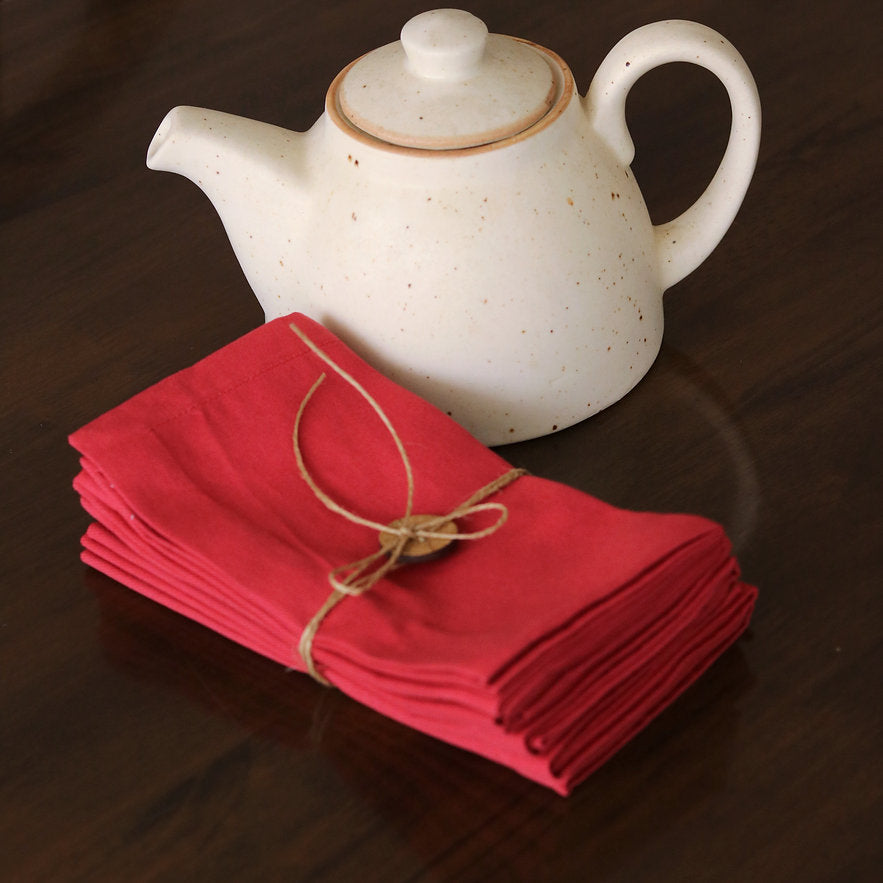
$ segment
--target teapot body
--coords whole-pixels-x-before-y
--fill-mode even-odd
[[[738,51],[715,31],[693,22],[665,21],[643,26],[622,39],[604,59],[584,99],[577,94],[570,69],[553,53],[527,41],[496,37],[483,49],[487,28],[465,12],[442,10],[413,18],[402,31],[402,43],[385,46],[345,67],[328,90],[324,115],[306,134],[201,108],[175,107],[162,122],[148,150],[149,167],[183,174],[203,189],[216,208],[268,321],[298,310],[323,323],[383,373],[437,405],[486,444],[496,445],[544,435],[579,422],[623,397],[649,370],[662,344],[662,292],[696,268],[716,246],[736,215],[753,173],[760,137],[760,106],[754,81]],[[667,224],[653,226],[630,166],[635,151],[625,121],[625,99],[635,81],[652,68],[674,61],[694,62],[711,70],[726,86],[732,110],[731,132],[721,164],[701,198]],[[518,87],[523,70],[507,61],[513,53],[527,58],[533,99],[510,105],[519,122],[508,127],[507,89]],[[482,72],[473,65],[486,57],[496,61],[501,85],[481,92]],[[443,133],[466,122],[465,141],[424,133],[424,108]],[[438,61],[435,26],[440,20],[454,47]],[[389,56],[400,58],[394,73],[375,78],[374,55],[388,68]],[[382,90],[403,84],[411,89],[391,98]],[[480,98],[463,117],[470,96]],[[424,89],[439,100],[425,103]]]
[[[487,444],[499,444],[548,434],[582,420],[625,395],[649,369],[659,349],[663,330],[661,290],[651,221],[633,176],[592,132],[584,107],[571,87],[557,117],[532,133],[481,149],[445,151],[393,148],[352,132],[331,108],[308,134],[311,160],[304,171],[309,197],[267,225],[276,227],[275,254],[256,248],[255,238],[231,235],[246,274],[270,320],[298,309],[321,321],[382,372],[437,405]]]

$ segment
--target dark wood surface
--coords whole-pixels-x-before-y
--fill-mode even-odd
[[[427,6],[402,0],[321,3],[217,0],[4,0],[0,6],[2,104],[0,357],[2,364],[0,619],[0,880],[367,880],[874,881],[881,862],[881,562],[880,5],[870,0],[787,2],[557,2],[475,0],[470,7],[496,31],[525,36],[556,50],[571,64],[582,92],[608,49],[634,26],[665,17],[693,18],[720,30],[741,50],[757,78],[765,113],[760,165],[740,215],[713,257],[665,296],[667,331],[658,362],[637,389],[611,410],[555,436],[503,449],[508,459],[625,507],[698,512],[721,520],[733,537],[746,577],[762,590],[751,630],[702,680],[566,800],[497,766],[404,728],[155,606],[78,562],[78,543],[87,521],[70,486],[78,462],[65,437],[76,427],[261,323],[261,316],[209,202],[184,179],[146,171],[143,157],[156,124],[175,103],[209,106],[303,130],[321,113],[326,86],[347,60],[395,38],[403,21]],[[723,91],[709,74],[681,64],[648,75],[634,89],[628,109],[638,152],[634,168],[656,221],[674,216],[698,195],[723,150],[729,113]]]

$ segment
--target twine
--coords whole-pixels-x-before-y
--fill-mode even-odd
[[[327,686],[333,686],[316,668],[312,655],[313,641],[324,618],[345,597],[362,595],[400,563],[405,548],[411,541],[433,539],[456,540],[478,540],[494,534],[508,519],[508,508],[499,502],[482,502],[527,472],[523,469],[513,468],[478,490],[448,513],[424,519],[418,526],[405,523],[413,513],[414,480],[411,465],[402,441],[389,419],[378,403],[353,376],[336,363],[292,322],[290,328],[310,350],[362,396],[374,410],[394,441],[406,476],[407,494],[404,515],[390,524],[384,524],[362,516],[343,507],[319,487],[307,469],[299,442],[300,424],[307,405],[326,377],[326,373],[321,374],[304,397],[297,411],[292,436],[294,453],[301,476],[316,497],[330,510],[352,522],[394,538],[394,543],[356,561],[333,569],[328,575],[332,591],[304,629],[299,640],[298,650],[311,677]],[[488,527],[475,531],[450,533],[441,531],[442,526],[457,519],[485,511],[498,512],[497,520]]]

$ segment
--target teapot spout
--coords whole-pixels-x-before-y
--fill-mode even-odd
[[[180,173],[202,189],[218,213],[248,281],[261,299],[265,294],[258,276],[272,253],[274,262],[286,261],[292,242],[298,241],[298,228],[305,220],[307,199],[308,133],[300,133],[226,113],[196,107],[180,106],[172,109],[159,126],[148,148],[146,163],[150,169]],[[262,301],[265,313],[270,306]]]
[[[158,128],[148,148],[146,165],[153,170],[177,172],[192,180],[205,190],[214,189],[213,184],[226,185],[230,179],[223,181],[213,179],[233,174],[237,178],[258,172],[257,181],[279,169],[270,168],[276,159],[295,159],[299,151],[297,143],[303,135],[276,126],[205,108],[178,106],[169,111]],[[293,173],[289,162],[286,175]]]
[[[243,131],[252,122],[232,115],[197,107],[179,106],[171,109],[159,126],[148,148],[146,163],[151,170],[169,171],[184,175],[202,186],[205,181],[212,179],[202,176],[210,164],[210,159],[221,159],[217,147],[224,145],[226,158],[224,163],[214,163],[216,174],[221,175],[220,164],[230,167],[231,163],[242,161],[244,148],[249,140]]]

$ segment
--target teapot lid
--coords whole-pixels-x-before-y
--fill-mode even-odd
[[[420,14],[406,23],[401,32],[401,40],[373,51],[360,58],[345,72],[338,92],[340,109],[351,125],[390,144],[428,149],[449,149],[473,147],[494,142],[523,131],[544,116],[555,102],[557,87],[555,75],[544,55],[531,45],[509,37],[489,33],[485,23],[468,12],[452,9],[440,9]]]

